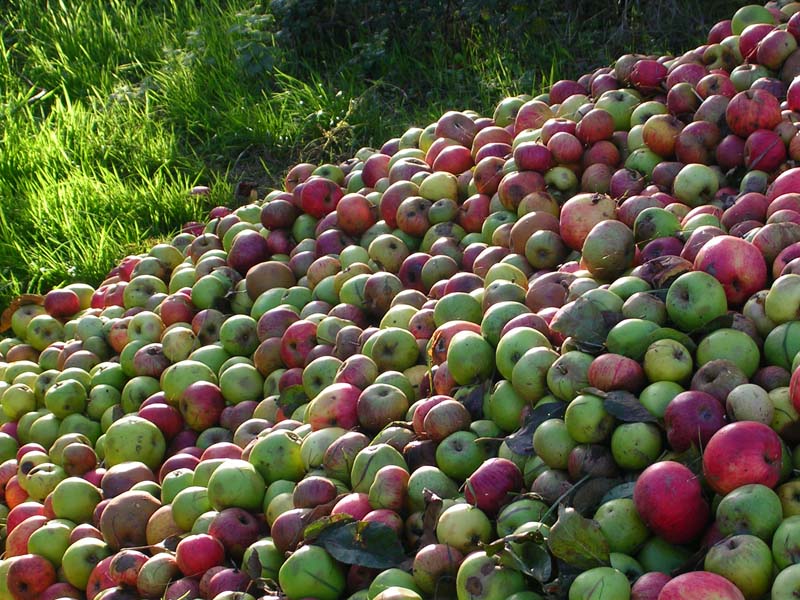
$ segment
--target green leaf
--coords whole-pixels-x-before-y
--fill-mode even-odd
[[[584,515],[593,514],[596,508],[602,504],[604,497],[620,483],[621,478],[593,477],[581,486],[574,495],[572,501],[573,507],[580,513]]]
[[[305,542],[310,543],[317,539],[323,532],[343,526],[354,521],[353,517],[347,514],[338,514],[321,517],[315,520],[304,529],[303,537]]]
[[[345,524],[339,527],[330,527],[321,532],[316,539],[315,543],[325,548],[331,556],[340,562],[347,564],[353,564],[376,569],[385,569],[398,567],[405,559],[402,545],[395,531],[383,523],[358,521]]]
[[[294,385],[288,387],[281,391],[278,401],[278,405],[283,409],[283,414],[290,415],[299,407],[309,401],[302,385]]]
[[[603,312],[598,305],[582,296],[571,303],[561,308],[551,323],[551,329],[585,344],[602,345],[605,341],[609,329],[603,316]]]
[[[600,566],[606,566],[610,564],[609,545],[597,522],[583,517],[574,509],[560,506],[558,519],[551,529],[548,544],[550,550],[554,556],[573,566],[583,569],[589,569]]]
[[[508,436],[506,439],[506,444],[515,454],[528,455],[534,454],[533,445],[533,434],[540,424],[551,418],[562,418],[565,413],[567,404],[563,402],[550,402],[541,405],[536,408],[527,415],[521,428]]]
[[[541,583],[548,581],[552,575],[552,559],[547,549],[544,545],[530,541],[515,544],[506,548],[503,555],[509,559],[511,568],[517,570]]]
[[[625,422],[656,422],[659,420],[643,406],[636,396],[629,392],[621,390],[616,390],[607,393],[603,403],[606,411],[620,421]]]
[[[604,495],[600,501],[600,505],[615,499],[628,498],[632,498],[636,482],[637,481],[630,481],[616,486],[611,489]]]

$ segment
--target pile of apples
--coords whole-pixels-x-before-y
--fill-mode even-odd
[[[238,208],[214,207],[206,223],[189,223],[172,241],[124,258],[99,287],[77,284],[17,299],[0,318],[7,335],[0,343],[0,516],[4,517],[0,600],[81,598],[397,600],[452,597],[461,600],[693,600],[790,599],[800,595],[800,166],[800,1],[745,6],[710,31],[707,43],[678,57],[628,55],[575,81],[557,81],[547,94],[504,98],[490,117],[456,110],[338,165],[298,164],[288,172],[283,187]]]

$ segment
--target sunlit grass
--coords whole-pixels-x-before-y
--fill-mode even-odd
[[[76,279],[96,284],[124,254],[143,251],[147,243],[174,235],[185,221],[201,219],[211,205],[234,202],[233,189],[239,179],[254,180],[262,189],[279,183],[290,164],[301,161],[326,162],[345,159],[362,146],[378,146],[412,126],[426,126],[447,109],[472,109],[488,115],[505,95],[540,92],[559,77],[574,76],[612,60],[602,37],[616,35],[604,12],[582,20],[563,11],[558,2],[544,2],[523,34],[510,36],[482,25],[462,30],[456,44],[448,44],[447,23],[425,22],[413,31],[361,41],[357,48],[305,39],[303,51],[277,42],[275,25],[263,2],[246,0],[182,2],[167,0],[11,0],[0,25],[0,307],[20,292],[40,292]],[[204,203],[188,193],[193,184],[210,185],[213,194]],[[655,42],[631,28],[631,40],[664,44],[669,32]],[[670,0],[672,8],[693,0]]]

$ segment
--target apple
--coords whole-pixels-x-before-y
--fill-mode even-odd
[[[39,598],[42,593],[50,586],[56,582],[56,572],[52,564],[45,558],[36,554],[24,554],[15,558],[8,568],[6,584],[12,598],[23,600]]]
[[[86,590],[90,576],[95,566],[104,559],[112,555],[112,549],[103,541],[90,537],[86,537],[74,542],[68,547],[63,555],[61,569],[67,582],[79,589]]]
[[[687,467],[676,462],[667,460],[658,462],[647,467],[636,481],[633,498],[636,508],[643,520],[653,532],[671,543],[685,543],[696,539],[706,526],[709,514],[709,507],[702,495],[700,485],[696,477]]]
[[[771,489],[761,484],[747,484],[737,488],[725,495],[719,503],[716,510],[717,525],[721,534],[727,536],[738,534],[750,534],[767,541],[771,540],[773,534],[782,521],[783,516],[782,505],[779,495]]]
[[[526,591],[527,587],[526,581],[520,572],[501,565],[497,556],[488,556],[482,550],[472,553],[465,558],[459,567],[456,578],[457,600],[468,600],[472,597],[484,600],[503,600],[518,592]],[[478,596],[467,591],[474,588],[480,590]]]
[[[712,276],[703,271],[694,271],[679,276],[670,286],[666,298],[666,306],[669,317],[682,331],[690,332],[723,315],[727,312],[728,305],[724,286]]]
[[[744,600],[745,596],[734,584],[724,577],[715,573],[703,571],[692,571],[676,576],[665,584],[658,597],[661,600]]]
[[[325,550],[318,546],[303,546],[288,557],[279,570],[279,582],[282,590],[291,598],[300,598],[313,596],[322,600],[337,600],[345,590],[345,578],[339,566]],[[321,586],[322,581],[325,585]]]
[[[712,435],[726,424],[725,411],[717,398],[705,392],[692,390],[680,393],[672,399],[668,405],[664,414],[664,422],[670,446],[677,452],[684,452],[695,444],[700,448],[704,448]]]
[[[725,426],[713,435],[706,446],[703,455],[703,472],[707,482],[717,493],[727,493],[745,484],[760,483],[771,488],[777,483],[780,477],[782,448],[780,438],[769,426],[753,421],[739,421]],[[730,447],[736,447],[736,452],[730,453]]]

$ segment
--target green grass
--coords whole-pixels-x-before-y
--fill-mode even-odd
[[[308,19],[296,22],[296,32],[272,16],[266,2],[149,0],[12,0],[1,27],[0,52],[0,307],[21,292],[40,292],[76,279],[96,285],[124,254],[141,252],[158,240],[168,239],[188,220],[201,219],[211,205],[235,202],[233,187],[241,179],[258,183],[260,192],[278,184],[289,165],[300,161],[323,162],[345,159],[361,146],[377,146],[413,125],[425,126],[447,109],[473,109],[489,115],[497,101],[508,94],[537,93],[559,77],[576,77],[629,49],[676,52],[698,43],[706,29],[745,2],[682,0],[658,3],[658,14],[645,13],[645,2],[540,2],[538,12],[521,2],[503,2],[499,12],[459,20],[430,14],[404,15],[400,24],[372,19],[366,7],[375,3],[343,2],[350,12],[324,14],[333,27]],[[312,14],[331,4],[321,0],[284,0],[283,5]],[[204,201],[187,194],[193,184],[210,185],[212,196]]]

